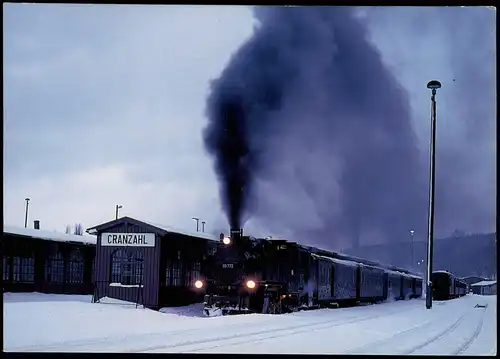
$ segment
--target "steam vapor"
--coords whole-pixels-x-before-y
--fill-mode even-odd
[[[240,228],[250,216],[257,216],[272,225],[288,226],[299,236],[313,236],[331,244],[341,237],[354,244],[362,233],[376,233],[388,242],[406,239],[409,227],[425,233],[427,190],[427,165],[423,163],[411,122],[410,107],[406,92],[383,63],[377,50],[369,41],[362,19],[355,16],[353,8],[337,7],[256,7],[254,14],[259,23],[254,30],[254,34],[233,56],[219,78],[212,82],[206,110],[209,123],[203,134],[206,149],[213,158],[220,185],[222,203],[231,227]],[[287,193],[288,198],[300,198],[304,200],[272,204],[272,198],[278,198],[281,190]],[[313,229],[301,223],[300,218],[313,213],[316,221]],[[313,204],[305,207],[306,198]]]

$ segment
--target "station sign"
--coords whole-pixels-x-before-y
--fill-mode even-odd
[[[101,233],[101,246],[109,246],[132,247],[155,247],[155,233]]]

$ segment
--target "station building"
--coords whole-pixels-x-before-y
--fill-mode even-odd
[[[203,294],[194,287],[194,283],[200,276],[201,266],[206,254],[215,249],[218,237],[207,233],[182,231],[166,226],[138,220],[130,217],[124,217],[86,229],[88,233],[96,236],[96,264],[94,282],[94,301],[106,297],[137,303],[149,308],[156,309],[167,306],[179,306],[201,301]]]
[[[93,289],[92,278],[96,244],[95,237],[88,235],[74,235],[44,230],[40,230],[40,221],[34,221],[34,228],[28,228],[12,226],[4,226],[2,237],[2,292],[34,292],[64,294],[91,294]]]

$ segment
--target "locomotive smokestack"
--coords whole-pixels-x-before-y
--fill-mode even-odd
[[[240,228],[240,229],[231,228],[230,231],[230,237],[233,242],[234,243],[238,243],[243,235],[243,229]]]

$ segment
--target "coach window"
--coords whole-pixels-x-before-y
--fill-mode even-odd
[[[140,251],[136,251],[133,253],[128,253],[122,249],[118,249],[111,254],[111,283],[118,283],[126,285],[134,285],[143,283],[144,265],[144,261],[142,253]]]
[[[57,253],[47,258],[45,265],[45,278],[47,282],[56,283],[64,283],[64,260],[63,256],[61,252],[57,252]]]
[[[10,259],[9,257],[4,255],[3,258],[3,281],[9,281],[10,273]]]
[[[68,276],[69,283],[74,284],[83,283],[84,269],[84,259],[80,251],[81,250],[74,250],[71,254],[68,269]]]
[[[32,255],[28,257],[13,257],[13,282],[30,283],[34,283],[34,258]]]

